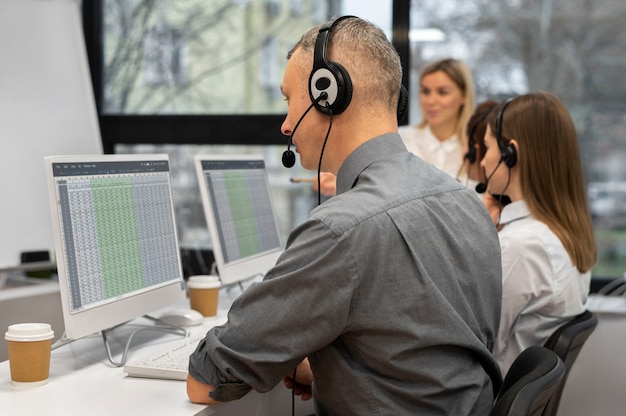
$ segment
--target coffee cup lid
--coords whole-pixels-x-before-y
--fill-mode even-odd
[[[5,339],[9,341],[25,342],[46,340],[54,338],[54,333],[49,324],[43,323],[22,323],[20,324],[14,324],[9,326],[7,331],[5,334]]]
[[[221,286],[221,283],[218,276],[208,275],[196,275],[194,276],[190,276],[187,283],[190,288],[206,289],[213,288],[217,288]]]

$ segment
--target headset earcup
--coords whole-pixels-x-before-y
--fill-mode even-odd
[[[315,107],[324,114],[330,114],[331,110],[333,115],[341,114],[348,106],[350,104],[352,96],[352,85],[351,80],[347,72],[343,66],[333,61],[328,61],[328,69],[334,77],[330,81],[331,85],[328,89],[332,89],[332,84],[335,83],[337,92],[335,100],[330,104],[326,101],[321,101]]]
[[[507,167],[511,168],[516,165],[517,161],[517,152],[515,148],[512,144],[506,144],[502,149],[502,160]]]
[[[465,155],[465,159],[471,164],[473,164],[476,162],[477,156],[477,149],[471,146],[467,148],[469,149],[468,150]]]
[[[406,115],[408,104],[408,98],[409,100],[408,92],[405,86],[401,85],[400,91],[397,108],[397,119],[399,124],[404,120]]]

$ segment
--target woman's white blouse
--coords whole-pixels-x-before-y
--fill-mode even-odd
[[[463,161],[463,147],[455,134],[444,141],[439,141],[433,134],[429,126],[427,125],[422,128],[415,126],[401,126],[398,131],[405,145],[410,152],[447,173],[453,177],[457,177]]]
[[[493,353],[499,363],[504,374],[521,351],[532,345],[542,345],[557,328],[573,317],[583,312],[590,286],[590,272],[580,273],[574,265],[561,242],[546,224],[533,217],[524,201],[516,201],[504,207],[499,221],[504,226],[499,233],[502,255],[503,298],[500,325]]]

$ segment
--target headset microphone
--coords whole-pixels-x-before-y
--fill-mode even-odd
[[[295,163],[296,158],[294,152],[289,149],[289,147],[291,143],[291,137],[289,138],[288,149],[283,153],[282,158],[282,163],[284,167],[289,168],[293,167]]]
[[[486,191],[488,182],[484,182],[486,183],[480,183],[476,185],[475,190],[476,192],[481,194],[485,192]]]
[[[503,161],[503,159],[501,158],[494,169],[493,170],[487,177],[485,181],[486,182],[482,182],[477,185],[476,184],[475,190],[476,192],[481,194],[485,192],[487,188],[489,181],[495,173],[498,168]]]
[[[292,144],[292,138],[296,131],[299,125],[309,111],[317,104],[322,100],[325,100],[329,95],[325,92],[321,92],[319,96],[316,98],[299,119],[291,133],[288,140],[288,145],[287,150],[283,153],[282,158],[282,163],[284,167],[289,168],[293,167],[295,163],[296,158],[294,152],[289,149]]]

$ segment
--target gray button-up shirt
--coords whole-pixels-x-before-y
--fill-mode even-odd
[[[496,336],[501,308],[501,273],[500,250],[495,229],[483,205],[472,192],[447,175],[408,152],[396,133],[380,136],[363,144],[348,157],[337,175],[337,195],[313,210],[309,219],[290,234],[284,253],[262,282],[251,285],[232,305],[226,325],[212,329],[190,358],[190,374],[215,388],[210,396],[219,401],[239,398],[252,388],[260,392],[269,391],[303,359],[308,356],[315,376],[314,393],[318,415],[488,415],[494,397],[488,371],[499,377],[499,369],[490,352]]]

